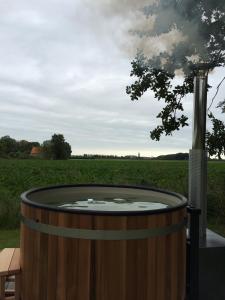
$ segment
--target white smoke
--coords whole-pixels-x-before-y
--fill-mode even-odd
[[[84,0],[86,4],[96,15],[96,17],[107,19],[108,22],[112,22],[116,25],[113,32],[111,33],[111,37],[123,53],[130,58],[133,58],[136,54],[138,50],[142,50],[147,57],[151,57],[165,51],[172,52],[174,46],[185,38],[183,36],[179,31],[175,29],[168,33],[155,36],[150,36],[150,32],[154,29],[155,15],[146,17],[143,11],[144,8],[156,2],[157,1],[151,0],[100,0],[96,1],[90,0]]]

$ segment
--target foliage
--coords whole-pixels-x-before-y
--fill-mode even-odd
[[[0,250],[6,248],[10,248],[19,247],[20,245],[20,241],[19,230],[17,229],[13,229],[15,230],[0,230]]]
[[[8,136],[4,136],[0,138],[0,152],[1,156],[4,155],[10,155],[11,153],[15,153],[17,150],[17,146],[18,148],[16,140],[11,138],[11,137],[7,135]]]
[[[222,113],[225,113],[225,100],[221,101],[220,101],[217,107],[220,107],[222,109]],[[225,77],[224,78],[225,80]]]
[[[178,31],[182,36],[178,42],[172,45],[172,50],[159,52],[157,55],[147,58],[140,50],[131,64],[132,66],[131,76],[135,76],[138,79],[126,89],[132,100],[137,100],[149,89],[153,90],[156,100],[165,100],[165,106],[157,116],[161,120],[162,124],[156,127],[151,133],[151,139],[159,140],[162,134],[170,135],[176,130],[188,125],[187,118],[183,113],[183,108],[182,99],[189,93],[193,93],[193,78],[200,68],[207,72],[213,68],[225,65],[225,38],[224,34],[225,26],[225,2],[220,0],[199,1],[189,0],[160,0],[152,4],[147,6],[142,10],[147,17],[155,16],[153,28],[142,32],[136,32],[141,36],[145,36],[150,38],[156,36],[161,37]],[[175,77],[175,70],[182,70],[184,77],[183,84],[174,86],[173,80]]]
[[[211,134],[210,132],[207,132],[206,134],[207,146],[208,152],[210,156],[214,156],[215,154],[221,161],[221,155],[225,154],[225,125],[222,121],[215,118],[211,112],[209,115],[209,117],[212,121],[213,126]]]
[[[156,158],[156,159],[163,160],[188,160],[189,158],[189,153],[177,153],[175,154],[161,155]]]
[[[16,141],[16,140],[7,135],[0,138],[0,157],[4,157],[5,158],[9,157],[14,158],[28,158],[30,153],[33,146],[39,146],[41,145],[37,142],[29,142],[25,140]]]
[[[53,152],[51,140],[48,140],[44,141],[42,145],[43,153],[43,157],[46,159],[52,159],[53,155]]]
[[[43,142],[43,147],[44,157],[50,159],[50,158],[55,160],[62,159],[66,159],[70,158],[71,154],[71,145],[70,147],[69,143],[65,142],[64,136],[61,134],[54,134],[51,140]]]
[[[54,134],[51,139],[53,155],[53,159],[66,159],[70,157],[72,151],[70,145],[66,142],[65,141],[64,136],[61,134]]]
[[[149,64],[151,63],[143,63],[147,59],[144,55],[139,53],[136,58],[132,63],[132,67],[131,76],[135,76],[139,78],[132,85],[127,87],[126,90],[127,94],[129,94],[132,100],[137,100],[150,88],[153,92],[155,97],[158,101],[164,99],[166,104],[162,111],[156,116],[162,120],[162,125],[156,127],[150,134],[152,139],[159,141],[162,134],[171,135],[174,130],[179,130],[180,128],[188,125],[187,121],[188,117],[183,114],[178,117],[178,112],[183,112],[183,105],[181,101],[184,96],[189,93],[193,92],[193,78],[189,76],[186,77],[182,85],[177,85],[173,87],[172,83],[171,83],[175,76],[174,74],[171,74],[165,70],[160,69],[156,69]]]
[[[0,158],[17,158],[21,159],[30,158],[30,154],[33,147],[40,147],[39,142],[31,142],[24,140],[17,141],[9,136],[8,135],[0,138]],[[43,152],[43,157],[47,159],[66,159],[70,158],[71,152],[71,147],[65,140],[63,134],[54,134],[51,140],[44,141],[42,146]]]
[[[13,191],[11,191],[6,187],[2,186],[2,184],[0,184],[0,227],[7,228],[14,228],[18,225],[19,221],[19,203],[16,198],[13,194]],[[12,174],[14,170],[11,170]]]

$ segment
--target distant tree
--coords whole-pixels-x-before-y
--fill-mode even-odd
[[[0,138],[0,157],[3,157],[8,158],[6,157],[15,158],[29,158],[30,153],[33,146],[39,146],[41,145],[37,142],[31,142],[24,140],[17,141],[9,136],[7,135]]]
[[[21,140],[17,142],[18,147],[18,151],[21,153],[28,154],[30,154],[32,147],[33,147],[32,143],[25,140]]]
[[[209,117],[211,120],[213,125],[212,130],[212,132],[208,132],[206,133],[206,137],[208,152],[210,156],[217,156],[220,161],[221,159],[221,155],[224,155],[225,153],[225,125],[222,121],[215,118],[211,112],[209,115]]]
[[[11,138],[11,137],[7,135],[0,138],[0,155],[3,156],[9,156],[13,153],[15,153],[18,149],[16,140]]]
[[[53,157],[53,152],[51,140],[48,140],[44,141],[42,145],[43,151],[43,157],[47,159],[52,159]]]
[[[38,142],[30,142],[31,146],[34,147],[40,147],[40,143]]]
[[[64,136],[61,134],[54,134],[51,139],[52,140],[46,141],[44,141],[43,145],[43,149],[44,157],[49,159],[53,159],[57,160],[62,159],[66,159],[70,158],[71,154],[71,146],[65,140]]]
[[[64,136],[61,134],[54,134],[51,139],[53,155],[53,159],[67,159],[70,157],[71,153],[71,149],[70,145],[66,142],[65,141]]]
[[[175,154],[161,155],[155,158],[155,159],[160,160],[188,160],[189,158],[189,154],[187,153],[177,153]]]

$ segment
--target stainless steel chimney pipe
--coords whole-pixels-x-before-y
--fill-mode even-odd
[[[207,71],[199,70],[194,80],[194,106],[193,129],[192,146],[192,150],[190,150],[189,163],[189,201],[191,205],[197,208],[201,209],[200,224],[200,230],[199,234],[200,240],[200,246],[204,246],[206,242],[207,216],[207,153],[205,145],[206,125],[207,94],[207,84],[208,80]]]

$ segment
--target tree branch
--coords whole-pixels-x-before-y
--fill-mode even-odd
[[[217,95],[219,91],[220,87],[225,79],[225,77],[223,77],[223,78],[218,85],[217,88],[215,95],[214,95],[208,108],[208,112],[209,111]]]

